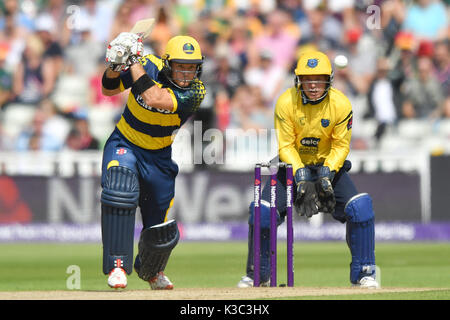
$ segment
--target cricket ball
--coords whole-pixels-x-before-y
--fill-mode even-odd
[[[347,66],[348,62],[348,60],[346,56],[342,55],[337,55],[334,60],[334,63],[336,67],[341,68],[345,68]]]

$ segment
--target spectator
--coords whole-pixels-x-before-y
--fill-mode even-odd
[[[302,5],[302,1],[300,0],[281,0],[277,2],[280,9],[289,13],[296,24],[300,24],[307,19],[307,16],[305,11]]]
[[[14,74],[13,92],[16,102],[21,103],[35,105],[39,103],[43,99],[49,96],[54,89],[55,83],[55,75],[52,62],[43,56],[45,48],[41,40],[37,36],[33,35],[28,38],[21,62],[17,67]]]
[[[371,36],[364,34],[360,27],[356,27],[348,30],[345,34],[344,42],[347,52],[344,51],[344,55],[346,55],[349,61],[347,67],[339,71],[337,75],[343,79],[341,80],[345,83],[348,90],[344,90],[344,92],[349,98],[351,100],[358,97],[366,96],[376,71],[376,66],[377,52],[373,49],[375,45]]]
[[[405,118],[420,118],[437,117],[441,115],[444,100],[439,82],[433,75],[433,69],[432,60],[428,57],[420,57],[417,62],[417,75],[405,83],[405,93],[404,91],[405,101],[403,102],[402,113]]]
[[[435,76],[438,80],[441,85],[441,88],[445,99],[443,109],[443,117],[450,118],[450,62],[449,47],[449,43],[448,38],[447,40],[439,41],[435,43],[434,50],[434,56]]]
[[[96,138],[91,135],[89,128],[89,124],[87,118],[84,116],[77,115],[74,122],[73,126],[68,135],[66,141],[66,145],[69,149],[74,150],[99,150],[99,142]]]
[[[12,74],[6,68],[5,62],[8,54],[9,48],[8,44],[4,43],[0,43],[0,111],[3,106],[9,102],[12,96],[11,94],[12,88]]]
[[[392,110],[390,99],[380,99],[390,95],[388,83],[390,78],[397,117],[420,116],[423,110],[415,105],[419,92],[430,99],[434,115],[441,111],[444,117],[450,117],[448,40],[445,33],[448,29],[444,1],[430,0],[377,0],[373,1],[357,0],[327,1],[322,0],[204,1],[109,0],[101,1],[89,0],[67,1],[63,0],[27,1],[31,4],[25,12],[21,1],[7,0],[0,2],[0,107],[9,101],[27,103],[45,110],[52,89],[62,72],[75,72],[89,84],[89,99],[79,105],[120,107],[128,93],[112,98],[101,94],[101,78],[104,65],[104,51],[109,40],[120,32],[129,31],[138,19],[155,17],[157,22],[150,37],[146,40],[144,50],[157,54],[163,52],[165,41],[172,34],[180,32],[196,37],[206,57],[202,77],[207,88],[207,94],[194,120],[201,120],[205,130],[213,126],[223,129],[241,124],[238,114],[244,117],[242,125],[249,128],[262,121],[263,109],[259,109],[261,95],[267,109],[277,97],[278,87],[289,81],[283,74],[294,65],[299,54],[307,47],[314,47],[333,56],[340,52],[349,58],[348,68],[335,70],[334,85],[348,95],[354,106],[355,125],[368,106],[372,116],[380,122],[380,133],[384,123],[390,123],[390,118],[375,110]],[[371,30],[366,28],[368,3],[381,6],[381,30]],[[57,114],[47,115],[45,128],[68,133],[58,125],[67,120]],[[415,76],[417,60],[432,59],[435,67],[430,67],[430,75]],[[45,134],[34,133],[31,145],[36,148],[47,139]],[[80,141],[80,134],[75,128],[67,142],[73,144]],[[391,69],[385,70],[382,59],[377,63],[377,56],[389,57]],[[237,104],[242,98],[255,103],[255,111],[246,102]],[[442,95],[434,95],[436,82],[441,86]],[[237,113],[236,105],[240,105],[243,109]],[[410,89],[420,84],[420,90]],[[75,11],[67,9],[74,4]],[[101,75],[96,71],[102,66]],[[69,97],[71,105],[75,97]]]
[[[307,11],[307,15],[308,19],[304,19],[300,24],[300,27],[302,36],[299,43],[302,46],[306,44],[313,45],[318,49],[316,50],[327,51],[339,48],[340,44],[339,44],[343,28],[341,23],[334,17],[329,15],[326,9],[327,8],[320,7]]]
[[[435,73],[434,71],[435,76],[441,84],[442,92],[447,99],[450,95],[450,60],[449,43],[448,39],[443,41],[439,41],[435,43],[434,50],[434,56],[433,54],[434,61]]]
[[[36,151],[57,151],[61,149],[62,145],[58,139],[53,135],[43,130],[46,122],[46,115],[44,111],[40,109],[37,109],[33,118],[31,126],[24,129],[19,135],[16,142],[15,149],[17,151],[27,151],[31,150]]]
[[[72,36],[71,43],[73,44],[78,42],[78,28],[82,25],[86,24],[90,26],[90,30],[93,40],[104,45],[111,39],[111,28],[114,28],[113,32],[117,32],[116,28],[122,28],[121,31],[129,31],[134,23],[134,21],[124,21],[130,16],[128,15],[124,17],[115,16],[114,10],[116,7],[115,2],[113,6],[110,1],[83,0],[78,12],[76,10],[74,18],[71,22],[73,25],[71,26]],[[132,1],[124,1],[122,6],[131,7],[125,3],[128,3]]]
[[[253,129],[259,130],[260,129],[269,129],[273,128],[273,111],[267,108],[264,104],[260,88],[244,85],[239,87],[232,99],[231,104],[231,115],[229,127],[235,129],[240,128],[244,130]]]
[[[212,85],[210,82],[213,92],[224,91],[227,93],[228,97],[232,97],[237,89],[243,82],[243,75],[240,69],[239,63],[237,59],[232,53],[227,43],[222,43],[216,47],[215,55],[216,61],[216,67],[214,72],[215,78]]]
[[[96,74],[98,62],[100,59],[104,60],[105,48],[104,44],[94,40],[88,21],[84,20],[85,21],[80,21],[77,30],[80,35],[80,40],[78,43],[69,45],[65,51],[65,57],[66,65],[70,66],[74,74],[88,78]]]
[[[231,112],[231,100],[227,93],[224,90],[217,92],[215,99],[215,105],[216,123],[217,127],[219,130],[224,131],[228,128],[230,124]]]
[[[398,117],[403,117],[402,107],[404,98],[402,89],[406,81],[414,77],[415,57],[413,50],[414,46],[414,39],[412,33],[399,32],[395,37],[394,42],[395,46],[391,56],[393,66],[389,74],[389,77],[392,81],[394,93],[394,100]]]
[[[116,12],[113,19],[109,34],[108,41],[109,42],[117,36],[122,32],[129,32],[132,28],[134,24],[133,20],[131,19],[132,9],[133,9],[129,2],[123,2],[119,7]]]
[[[57,30],[62,30],[66,23],[67,14],[70,13],[67,9],[69,4],[66,4],[66,0],[48,0],[46,4],[41,2],[41,6],[42,7],[38,8],[40,12],[51,16],[55,24]],[[61,39],[54,39],[59,42]]]
[[[249,68],[244,73],[245,83],[253,87],[258,87],[261,91],[264,104],[268,109],[273,110],[275,103],[282,91],[286,74],[284,69],[273,63],[272,53],[268,50],[262,50],[259,56],[259,64]]]
[[[373,114],[371,115],[378,121],[377,131],[376,129],[375,137],[378,142],[383,135],[387,126],[395,124],[396,118],[396,108],[394,102],[393,87],[388,75],[390,69],[389,60],[383,57],[377,60],[377,72],[374,80],[370,87],[368,100],[369,102],[369,108]]]
[[[2,123],[0,120],[0,151],[14,150],[14,140],[8,133],[4,128]]]
[[[444,102],[443,109],[443,117],[448,118],[450,118],[450,97],[447,96]]]
[[[403,22],[405,18],[406,8],[404,1],[400,0],[387,0],[382,3],[381,10],[381,26],[383,33],[384,38],[387,43],[386,54],[389,55],[395,44],[395,37],[397,33],[401,30]]]
[[[155,54],[161,56],[165,51],[165,46],[169,39],[175,34],[179,33],[174,22],[170,17],[165,8],[162,5],[157,11],[156,21],[150,37]]]
[[[164,12],[164,8],[159,5],[163,3],[162,1],[148,0],[128,0],[127,2],[131,3],[132,11],[130,16],[133,22],[133,23],[137,21],[142,19],[146,19],[150,17],[157,17],[155,20],[160,21],[161,8]]]
[[[6,20],[11,17],[14,24],[20,29],[24,29],[25,32],[30,32],[34,29],[34,24],[31,18],[27,16],[24,12],[21,11],[19,6],[20,2],[16,0],[5,0],[0,3],[0,10],[4,13],[4,17],[0,17],[0,30],[4,30],[7,24]]]
[[[53,136],[57,140],[59,144],[63,144],[70,129],[70,124],[64,115],[60,113],[58,108],[52,100],[48,99],[43,99],[40,103],[38,107],[40,111],[41,110],[45,117],[45,123],[42,129],[44,134],[44,135]]]
[[[418,58],[421,57],[425,56],[426,57],[432,58],[434,53],[434,47],[433,42],[432,42],[428,40],[421,40],[418,45],[417,52],[416,50],[416,55]]]
[[[50,64],[52,64],[53,75],[54,79],[57,79],[62,70],[63,66],[63,53],[62,48],[58,41],[54,39],[56,32],[57,26],[52,17],[48,14],[41,14],[36,20],[35,27],[36,33],[39,38],[44,45],[44,49],[43,58],[48,60]]]
[[[4,27],[0,35],[0,41],[7,43],[10,49],[8,55],[7,55],[5,64],[10,71],[15,70],[17,66],[20,62],[25,45],[25,40],[29,33],[26,29],[20,27],[15,21],[14,16],[10,14],[6,14],[4,18]]]
[[[405,20],[403,26],[403,30],[413,33],[414,37],[419,40],[425,39],[434,41],[435,40],[442,39],[447,36],[447,12],[445,7],[441,1],[435,0],[415,0],[413,5],[407,8]]]
[[[249,49],[249,65],[252,66],[257,65],[259,53],[263,50],[267,50],[271,51],[273,58],[273,63],[285,69],[286,71],[290,69],[295,60],[295,52],[299,36],[298,34],[293,34],[287,31],[287,27],[292,22],[290,16],[281,10],[276,10],[268,14],[267,19],[267,24],[262,35],[256,37]]]
[[[233,54],[239,58],[241,67],[244,68],[246,67],[248,60],[248,45],[251,41],[252,37],[251,33],[248,28],[247,21],[244,17],[238,17],[231,22],[231,30],[229,40],[230,47]]]

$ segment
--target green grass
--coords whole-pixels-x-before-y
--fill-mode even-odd
[[[346,295],[324,296],[313,296],[291,297],[283,298],[283,300],[450,300],[450,290],[446,290],[442,289],[444,290],[439,290],[416,292],[387,293],[378,293],[359,295]]]
[[[70,265],[79,265],[81,272],[81,290],[105,290],[106,277],[102,274],[102,244],[56,244],[24,243],[22,244],[0,244],[1,259],[0,266],[0,291],[57,290],[67,290],[66,281],[70,275],[65,272]],[[382,287],[440,288],[448,290],[424,292],[369,294],[366,299],[450,299],[450,243],[378,243],[376,249],[377,264],[381,269]],[[223,287],[235,287],[241,276],[244,275],[247,250],[247,244],[243,242],[216,242],[210,243],[180,242],[173,252],[166,271],[178,288]],[[348,287],[350,254],[344,242],[325,242],[295,243],[295,286],[308,287]],[[286,283],[285,245],[280,242],[278,260],[278,283]],[[148,285],[133,272],[128,281],[130,289],[147,289]],[[360,299],[361,295],[356,296],[337,296],[313,297],[315,299]],[[311,299],[312,297],[295,297],[298,299]]]

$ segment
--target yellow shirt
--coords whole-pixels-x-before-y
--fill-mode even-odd
[[[279,155],[281,161],[292,164],[294,173],[299,169],[308,165],[321,164],[329,167],[331,171],[338,171],[342,166],[350,150],[352,119],[352,110],[351,103],[345,95],[335,88],[331,88],[324,100],[315,105],[302,103],[301,94],[297,92],[295,88],[290,88],[281,95],[276,103],[274,121],[277,132]]]

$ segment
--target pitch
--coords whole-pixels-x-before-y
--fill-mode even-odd
[[[222,300],[235,299],[446,299],[450,299],[450,280],[448,269],[450,262],[450,243],[379,243],[376,248],[377,263],[381,271],[381,290],[350,289],[348,269],[350,258],[345,242],[315,242],[294,244],[295,272],[295,288],[262,288],[236,289],[236,284],[244,273],[247,244],[243,242],[181,242],[174,250],[166,271],[176,288],[172,291],[159,292],[150,290],[147,284],[138,278],[135,272],[129,277],[128,288],[120,292],[108,289],[105,278],[101,271],[101,244],[57,244],[41,243],[1,244],[2,260],[0,267],[0,299],[122,299],[142,299],[187,300],[218,299]],[[284,243],[278,247],[278,283],[286,283],[286,249]]]

